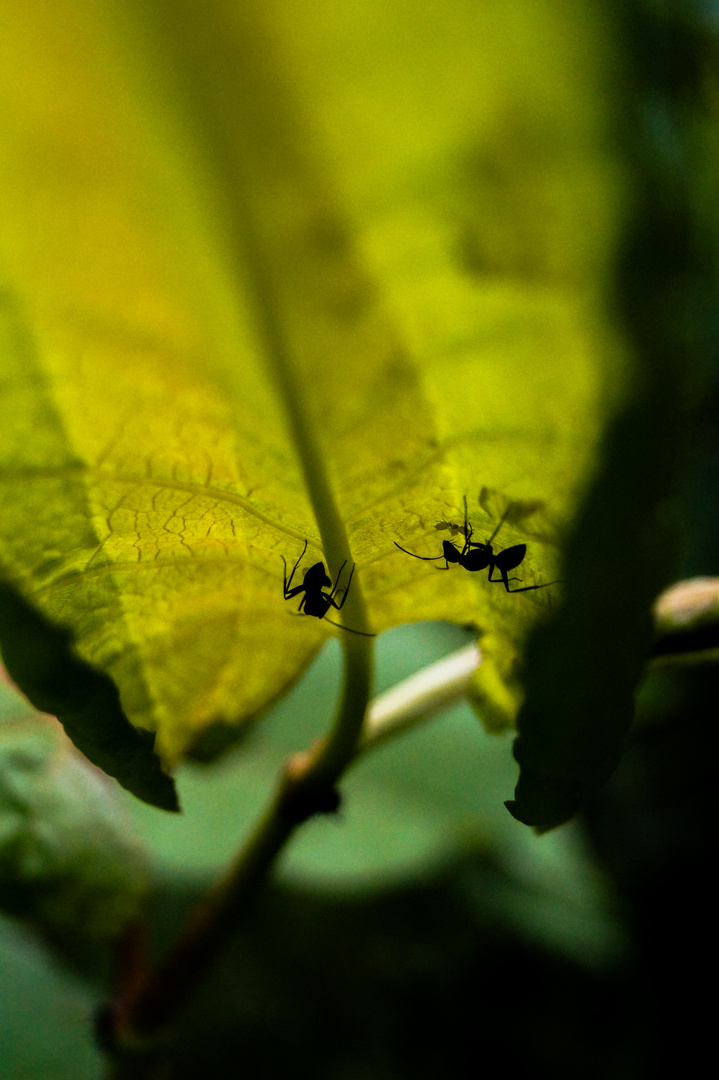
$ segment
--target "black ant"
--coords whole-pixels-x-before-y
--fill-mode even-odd
[[[473,530],[467,519],[467,501],[465,495],[464,500],[465,517],[463,529],[457,525],[457,531],[462,532],[465,537],[465,541],[461,551],[450,540],[443,540],[443,554],[430,557],[423,557],[408,551],[395,542],[395,546],[413,557],[427,561],[444,558],[445,566],[436,569],[449,569],[449,563],[456,563],[468,571],[473,572],[480,571],[489,567],[488,581],[493,582],[501,581],[509,594],[539,589],[558,582],[526,586],[513,590],[509,589],[509,582],[521,580],[517,578],[508,578],[508,572],[521,564],[525,557],[527,548],[525,544],[515,545],[494,555],[492,543],[511,510],[511,504],[506,510],[486,544],[472,541]],[[499,570],[500,578],[492,577],[494,569]],[[450,523],[442,523],[443,527]]]
[[[341,610],[347,597],[355,568],[353,564],[340,604],[334,598],[346,560],[340,568],[334,586],[326,571],[324,564],[320,561],[314,564],[305,572],[302,584],[292,588],[292,581],[306,550],[308,543],[306,539],[303,549],[295,564],[288,580],[287,575],[287,564],[283,555],[284,573],[284,598],[287,600],[304,593],[297,612],[320,619],[325,618],[330,607]],[[327,618],[327,622],[341,629],[364,636],[374,637],[375,635],[352,629]],[[329,594],[322,591],[325,587],[332,587]]]

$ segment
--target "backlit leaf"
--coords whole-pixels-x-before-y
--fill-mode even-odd
[[[601,430],[623,398],[627,376],[623,347],[606,310],[606,289],[622,216],[623,181],[609,133],[613,117],[612,39],[595,5],[531,0],[479,5],[471,0],[306,2],[291,0],[20,3],[9,0],[3,33],[0,188],[5,214],[0,244],[3,423],[0,429],[0,566],[5,577],[45,618],[69,630],[78,656],[113,679],[132,725],[156,734],[155,749],[170,768],[211,724],[247,722],[285,691],[334,629],[323,620],[290,617],[282,593],[282,555],[291,566],[309,540],[300,574],[323,555],[292,419],[294,407],[308,415],[356,563],[352,593],[363,592],[374,632],[406,621],[442,618],[478,627],[490,644],[478,691],[497,724],[516,710],[515,661],[535,620],[554,605],[560,586],[512,596],[482,574],[411,559],[394,542],[424,557],[442,552],[441,522],[463,527],[465,495],[476,540],[485,541],[504,516],[496,547],[527,544],[520,585],[556,581],[563,536],[594,467]]]

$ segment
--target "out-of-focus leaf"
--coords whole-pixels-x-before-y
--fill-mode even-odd
[[[0,559],[8,577],[45,618],[71,629],[78,656],[112,678],[131,723],[156,734],[156,751],[171,766],[211,723],[249,720],[292,684],[332,627],[313,618],[290,618],[282,593],[282,554],[291,565],[309,539],[303,571],[323,554],[284,400],[307,409],[357,565],[352,591],[363,590],[374,631],[414,619],[443,618],[479,627],[492,641],[480,690],[498,715],[528,630],[552,601],[556,587],[511,596],[484,575],[412,559],[394,541],[425,557],[442,550],[437,522],[462,523],[465,494],[476,539],[485,540],[504,516],[497,546],[529,545],[517,577],[522,585],[556,580],[558,545],[594,463],[601,429],[625,390],[625,361],[603,303],[621,215],[622,184],[608,131],[614,105],[611,40],[595,6],[532,0],[503,4],[358,0],[345,4],[276,0],[29,4],[12,0],[5,13],[1,91],[5,146],[0,172],[4,217],[0,254],[3,279]]]
[[[133,728],[120,708],[117,689],[110,678],[94,669],[75,655],[69,631],[51,624],[23,600],[14,589],[0,582],[0,648],[8,670],[18,685],[26,686],[33,705],[45,712],[54,711],[69,736],[86,757],[140,798],[154,806],[170,811],[179,809],[173,781],[162,769],[153,749],[154,737],[151,733]]]
[[[107,941],[117,936],[136,914],[145,890],[145,861],[128,817],[106,777],[84,760],[52,719],[30,711],[25,703],[5,685],[0,685],[0,907],[5,912],[26,920],[63,944],[72,939]]]
[[[370,901],[376,891],[426,880],[447,867],[456,856],[491,860],[498,872],[477,882],[477,902],[486,915],[492,910],[499,922],[532,941],[547,943],[585,964],[614,962],[622,937],[609,886],[593,868],[577,831],[563,828],[539,839],[507,813],[501,801],[516,779],[517,767],[511,756],[511,734],[498,738],[480,730],[471,709],[464,703],[361,758],[343,780],[340,813],[316,819],[303,828],[281,861],[280,879],[316,894],[318,889],[345,899],[353,895]],[[165,884],[173,880],[195,888],[213,879],[247,838],[266,801],[266,793],[288,753],[322,735],[332,720],[333,698],[341,684],[341,653],[330,645],[317,657],[305,677],[272,711],[267,723],[251,731],[241,753],[232,754],[209,769],[185,765],[179,770],[178,784],[183,804],[183,816],[159,815],[132,799],[128,807],[152,856],[152,869]],[[377,644],[378,680],[382,689],[434,661],[466,639],[459,628],[438,623],[405,626],[384,634]]]
[[[80,979],[66,967],[56,964],[52,956],[17,921],[0,917],[0,1055],[4,1080],[28,1080],[35,1077],[51,1077],[55,1080],[94,1080],[101,1075],[104,1065],[100,1050],[88,1037],[93,1014],[104,1003],[101,989]]]
[[[567,550],[563,571],[567,594],[560,616],[538,629],[529,646],[524,681],[527,697],[517,721],[519,733],[514,752],[521,769],[514,801],[506,804],[517,819],[543,830],[564,822],[614,770],[633,717],[635,692],[653,645],[652,604],[675,570],[679,545],[674,496],[682,470],[688,391],[715,346],[715,318],[704,307],[705,290],[716,292],[716,246],[707,260],[708,221],[698,219],[698,193],[713,162],[698,131],[703,126],[706,88],[701,60],[717,33],[708,20],[702,38],[699,12],[679,5],[636,5],[630,8],[631,69],[622,76],[627,90],[624,137],[636,192],[617,273],[615,306],[636,356],[635,382],[628,402],[605,436],[601,465],[589,487]]]

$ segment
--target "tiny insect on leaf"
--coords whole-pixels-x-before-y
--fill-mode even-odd
[[[451,541],[443,540],[443,552],[435,556],[420,556],[405,549],[395,541],[395,545],[403,552],[423,561],[433,561],[442,557],[445,561],[445,566],[436,569],[449,569],[449,563],[457,564],[466,570],[472,572],[488,569],[488,582],[501,582],[508,593],[517,593],[541,589],[559,582],[552,582],[511,589],[508,584],[521,579],[508,577],[508,572],[519,566],[525,558],[527,549],[525,544],[515,545],[495,554],[492,543],[505,521],[509,519],[513,504],[509,504],[489,539],[486,543],[472,541],[473,529],[468,521],[467,500],[464,496],[464,526],[455,526],[449,522],[440,522],[435,527],[451,528],[464,535],[465,541],[461,550]],[[491,576],[495,570],[499,572],[499,578]]]
[[[352,629],[327,618],[330,607],[341,610],[347,598],[355,567],[353,563],[347,583],[342,593],[342,600],[338,603],[335,597],[346,562],[342,564],[333,585],[324,565],[321,561],[316,562],[305,572],[302,584],[292,588],[292,581],[307,548],[307,540],[293,568],[288,579],[286,560],[282,557],[284,568],[283,593],[286,600],[302,595],[297,613],[328,620],[330,624],[344,630],[367,637],[374,637],[375,635]],[[332,588],[329,593],[322,591],[328,587]]]

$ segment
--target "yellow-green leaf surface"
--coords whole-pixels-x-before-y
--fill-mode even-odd
[[[411,559],[394,542],[424,556],[441,552],[440,521],[461,524],[465,494],[476,538],[484,540],[509,509],[497,544],[528,543],[520,584],[554,581],[563,534],[591,472],[602,425],[623,392],[623,359],[604,312],[605,279],[616,241],[621,187],[609,138],[612,94],[611,46],[597,6],[561,0],[395,0],[216,0],[131,3],[7,0],[0,40],[2,379],[0,563],[4,574],[46,618],[71,630],[79,656],[113,678],[132,724],[157,733],[156,750],[171,767],[210,723],[243,721],[259,713],[295,679],[333,628],[324,620],[290,617],[282,591],[283,555],[291,566],[309,540],[300,574],[324,555],[308,489],[306,452],[297,442],[297,415],[308,421],[357,565],[350,598],[363,594],[373,632],[411,620],[438,618],[476,625],[487,636],[486,693],[500,714],[513,712],[512,660],[558,586],[512,596],[482,575]],[[324,551],[333,579],[340,559]]]

